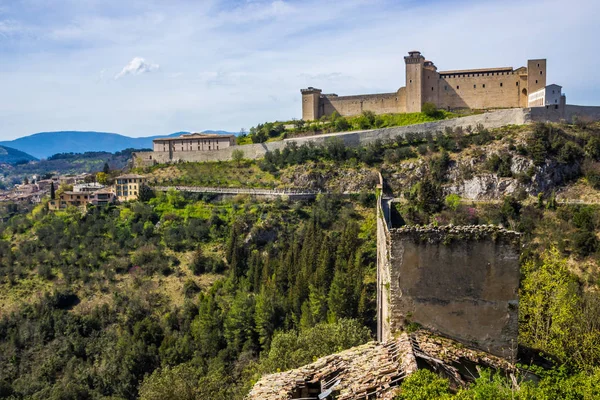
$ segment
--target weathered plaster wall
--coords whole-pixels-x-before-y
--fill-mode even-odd
[[[480,226],[423,228],[411,227],[389,230],[390,240],[384,245],[389,247],[389,325],[384,324],[382,337],[386,338],[401,330],[409,322],[418,323],[425,327],[466,344],[509,359],[516,356],[518,333],[518,315],[519,261],[520,247],[518,234],[495,227]]]

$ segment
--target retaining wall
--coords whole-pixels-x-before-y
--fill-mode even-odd
[[[229,147],[224,149],[210,151],[173,153],[173,159],[169,159],[169,152],[144,152],[134,153],[134,161],[136,166],[145,166],[161,163],[184,161],[194,162],[213,161],[227,161],[232,159],[232,151],[237,150],[242,150],[246,159],[256,159],[263,158],[266,153],[277,149],[282,150],[289,142],[293,141],[300,145],[309,142],[317,144],[323,144],[332,138],[337,138],[341,140],[348,146],[356,146],[369,144],[377,140],[388,140],[403,137],[408,133],[415,133],[424,136],[428,133],[443,131],[447,128],[454,129],[460,127],[464,129],[468,127],[474,128],[479,125],[489,129],[497,128],[509,125],[520,125],[539,121],[559,122],[563,120],[571,122],[574,116],[587,120],[600,120],[600,107],[567,105],[556,109],[552,107],[521,108],[505,109],[486,112],[481,114],[458,118],[399,127],[394,127],[371,130],[327,134],[287,139],[280,141]]]
[[[181,161],[199,162],[206,161],[227,161],[232,159],[232,151],[237,150],[243,150],[245,159],[254,159],[263,158],[268,151],[281,150],[291,141],[295,142],[299,145],[309,142],[317,144],[323,144],[332,138],[339,138],[348,146],[355,146],[368,144],[378,140],[394,139],[399,136],[403,137],[410,132],[420,134],[424,136],[428,133],[443,131],[447,128],[454,129],[458,127],[465,129],[469,126],[473,128],[480,124],[486,128],[496,128],[512,124],[519,125],[527,122],[527,111],[521,108],[492,111],[477,115],[420,124],[371,130],[338,133],[318,135],[288,139],[281,141],[235,146],[214,151],[196,152],[187,152],[175,153],[170,161],[168,152],[144,152],[134,153],[135,164],[139,166]]]

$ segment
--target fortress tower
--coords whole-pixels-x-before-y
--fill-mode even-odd
[[[422,91],[425,58],[421,54],[419,51],[411,51],[408,56],[404,56],[406,67],[406,112],[410,113],[413,112],[420,112],[423,101]]]
[[[321,115],[320,112],[321,107],[320,104],[320,99],[322,91],[323,90],[311,87],[306,88],[301,90],[302,98],[302,120],[306,121],[315,120],[319,119]]]

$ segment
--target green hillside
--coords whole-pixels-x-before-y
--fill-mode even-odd
[[[522,276],[519,309],[522,367],[538,374],[541,382],[524,383],[519,373],[516,388],[512,381],[485,371],[470,389],[457,392],[442,378],[422,372],[409,379],[402,398],[517,399],[594,398],[600,379],[600,241],[599,124],[582,126],[545,125],[447,133],[421,141],[416,138],[352,149],[334,141],[324,148],[300,148],[271,154],[265,160],[158,166],[144,171],[158,182],[241,186],[246,179],[255,186],[320,188],[326,192],[313,201],[263,200],[243,196],[217,200],[205,195],[170,192],[103,210],[50,212],[42,205],[0,223],[0,366],[0,398],[65,399],[242,399],[261,374],[287,370],[372,339],[376,322],[376,256],[375,183],[369,173],[383,171],[388,194],[398,198],[393,214],[397,224],[499,224],[523,233]],[[476,202],[463,199],[480,179],[484,184],[479,190],[488,190],[494,182],[503,182],[486,199]],[[359,187],[361,194],[346,196],[335,193]],[[562,203],[562,199],[585,200],[581,203]]]

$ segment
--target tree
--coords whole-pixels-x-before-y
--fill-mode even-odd
[[[232,160],[235,161],[238,167],[240,166],[241,162],[244,158],[244,152],[240,149],[234,149],[232,153]]]
[[[53,181],[51,184],[50,191],[50,196],[51,200],[55,200],[56,195],[55,194],[55,189]]]
[[[104,165],[103,169],[103,173],[107,175],[109,174],[110,170],[108,163],[105,162]]]
[[[107,174],[104,172],[99,172],[97,173],[96,174],[96,181],[101,184],[104,185],[106,185],[107,181]]]
[[[140,189],[138,197],[140,201],[145,202],[146,202],[155,197],[157,197],[152,189],[152,188],[145,184],[141,184],[143,185],[140,185]]]

